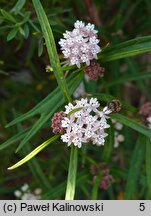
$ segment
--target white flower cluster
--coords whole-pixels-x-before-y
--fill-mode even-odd
[[[85,63],[88,65],[90,64],[90,60],[95,59],[97,59],[97,55],[101,50],[101,49],[98,45],[99,41],[97,38],[97,32],[99,31],[94,30],[94,24],[90,24],[89,22],[86,26],[84,22],[77,20],[74,25],[75,29],[74,27],[73,31],[67,31],[63,34],[64,38],[65,39],[60,39],[59,43],[61,47],[62,52],[64,55],[64,57],[68,59],[70,65],[78,65],[76,66],[80,68],[80,63]]]
[[[120,142],[123,142],[125,139],[123,135],[118,131],[121,131],[123,127],[123,125],[121,123],[116,121],[117,120],[112,120],[112,124],[113,123],[116,130],[114,133],[114,148],[120,147],[119,146]]]
[[[105,129],[111,127],[109,126],[111,125],[107,124],[108,114],[112,113],[111,112],[106,106],[102,111],[97,110],[100,106],[100,105],[96,98],[92,98],[88,101],[89,100],[81,98],[83,99],[79,100],[76,100],[74,105],[70,103],[66,106],[65,107],[65,112],[67,115],[62,122],[62,126],[65,130],[66,132],[61,137],[62,141],[68,143],[68,147],[72,144],[79,147],[79,149],[82,145],[82,143],[86,143],[90,141],[94,144],[99,145],[97,146],[104,145],[105,139],[105,137],[109,134],[105,133]]]
[[[18,199],[25,200],[38,200],[41,198],[40,194],[41,196],[42,190],[39,188],[35,189],[34,192],[31,192],[28,184],[24,184],[21,188],[20,190],[16,190],[14,193],[14,194]]]

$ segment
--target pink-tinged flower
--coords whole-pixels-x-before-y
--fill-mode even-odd
[[[151,102],[147,102],[142,105],[141,106],[139,110],[139,112],[141,119],[144,124],[150,128],[151,128]]]
[[[94,59],[97,59],[97,55],[101,50],[101,49],[98,44],[99,42],[99,40],[97,38],[97,32],[99,32],[94,29],[95,25],[88,23],[86,26],[84,22],[80,21],[76,21],[74,25],[74,29],[71,31],[67,31],[63,34],[64,38],[65,39],[60,39],[59,43],[61,47],[62,52],[64,55],[64,57],[68,59],[70,65],[78,65],[76,66],[80,68],[80,64],[82,63],[86,63],[86,65],[90,65],[90,61]]]
[[[98,78],[103,76],[104,74],[105,69],[104,68],[100,66],[100,64],[95,61],[97,60],[92,60],[91,62],[90,60],[90,65],[84,67],[86,68],[84,70],[90,80],[98,80]]]
[[[63,121],[66,116],[66,112],[65,114],[62,110],[61,112],[55,113],[52,119],[52,122],[51,126],[53,130],[53,133],[58,134],[63,134],[64,132],[64,128],[62,126],[62,119]]]
[[[112,175],[108,175],[110,174],[103,176],[103,177],[100,184],[100,189],[107,190],[111,185],[113,183],[113,179]]]
[[[102,175],[100,181],[100,186],[99,184],[100,189],[106,190],[110,187],[113,182],[113,178],[111,174],[110,176],[110,171],[107,165],[103,164],[99,165],[92,165],[91,168],[91,172],[93,176],[94,174],[93,179],[94,183],[96,181],[96,177],[100,172]]]
[[[94,145],[104,145],[105,139],[105,137],[109,134],[105,133],[105,131],[106,127],[107,128],[111,126],[107,123],[107,118],[109,118],[108,114],[112,113],[111,112],[106,106],[102,111],[99,111],[98,109],[100,105],[96,98],[91,98],[88,102],[88,99],[83,99],[83,98],[80,100],[76,100],[74,104],[74,105],[70,103],[69,104],[65,106],[65,113],[68,114],[62,121],[62,128],[64,128],[64,133],[61,137],[62,141],[67,143],[68,147],[72,144],[79,147],[79,149],[82,145],[82,143],[87,143],[91,141]],[[73,112],[70,114],[71,110]],[[76,110],[79,109],[78,111]]]
[[[145,103],[140,107],[139,114],[145,117],[147,117],[151,116],[151,102],[147,102]]]

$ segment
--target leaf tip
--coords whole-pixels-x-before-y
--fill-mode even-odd
[[[11,167],[8,167],[7,170],[13,170],[14,169],[12,165]]]

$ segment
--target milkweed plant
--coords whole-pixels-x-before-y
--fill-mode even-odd
[[[2,144],[0,148],[2,149],[17,141],[21,141],[16,151],[18,152],[27,145],[31,138],[45,125],[48,131],[48,139],[31,151],[14,165],[9,166],[8,170],[13,170],[21,166],[32,159],[45,148],[51,148],[52,145],[60,145],[64,146],[64,151],[70,152],[70,157],[66,158],[67,180],[64,186],[66,188],[65,197],[66,200],[73,200],[78,189],[79,170],[83,169],[83,176],[89,177],[84,172],[85,163],[90,163],[90,173],[92,180],[92,194],[91,199],[97,199],[99,191],[108,190],[110,195],[114,200],[113,191],[113,186],[116,181],[116,175],[124,175],[120,169],[114,173],[114,169],[110,168],[108,161],[112,158],[116,161],[120,156],[120,152],[113,153],[113,149],[115,150],[123,145],[127,148],[123,143],[127,140],[132,138],[124,135],[130,130],[135,131],[139,134],[136,145],[131,155],[130,169],[127,172],[126,182],[125,199],[131,199],[135,190],[135,184],[139,177],[141,163],[145,160],[144,165],[147,169],[141,171],[145,176],[146,186],[148,190],[148,197],[151,197],[151,103],[149,100],[142,104],[139,109],[120,98],[116,91],[113,91],[113,96],[107,93],[106,88],[110,85],[114,85],[128,81],[140,79],[144,75],[138,74],[131,76],[120,75],[120,78],[109,83],[105,75],[110,73],[109,67],[105,66],[112,63],[112,61],[122,59],[147,52],[151,51],[151,36],[140,37],[119,43],[114,45],[110,44],[103,45],[102,36],[93,23],[78,20],[72,23],[72,27],[64,32],[58,42],[55,42],[53,33],[47,16],[40,1],[38,0],[31,0],[37,16],[37,21],[39,24],[39,34],[41,34],[47,49],[50,65],[46,66],[46,71],[51,74],[53,73],[57,82],[57,87],[47,96],[33,108],[23,115],[18,116],[12,121],[5,126],[8,127],[15,125],[20,125],[20,132]],[[38,114],[40,114],[39,120],[27,129],[22,129],[21,122]],[[27,192],[24,196],[20,190],[15,191],[15,197],[32,197],[37,196],[37,199],[43,199],[42,195],[32,195],[28,185]],[[48,191],[51,181],[41,174],[41,185],[46,185]],[[91,91],[87,91],[85,87],[87,82],[92,84]],[[94,151],[99,152],[99,158],[95,158]],[[2,15],[6,17],[6,11],[1,10]],[[47,166],[53,166],[53,164],[47,164],[47,159],[44,160]],[[9,33],[9,37],[13,37],[13,33]],[[87,193],[83,183],[83,191]],[[123,134],[123,130],[128,131]],[[49,195],[45,197],[49,200]],[[51,157],[55,155],[54,151]]]

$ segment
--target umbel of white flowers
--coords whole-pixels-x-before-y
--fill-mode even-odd
[[[83,98],[80,100],[76,100],[74,105],[71,103],[65,106],[65,112],[67,115],[61,122],[65,132],[61,137],[62,141],[67,143],[69,147],[72,144],[80,148],[82,145],[82,143],[87,143],[91,141],[94,144],[100,146],[100,145],[104,145],[105,139],[105,138],[108,134],[105,131],[105,129],[110,127],[110,126],[107,122],[108,116],[112,111],[107,108],[109,107],[105,107],[101,112],[98,108],[100,107],[100,105],[96,98],[91,98],[88,102],[88,99],[83,99]],[[81,109],[77,111],[78,107],[79,108]],[[72,113],[71,115],[69,114]]]
[[[64,38],[65,39],[60,39],[59,43],[61,47],[62,52],[64,55],[64,57],[68,59],[70,65],[77,65],[78,68],[80,68],[80,64],[82,63],[86,63],[86,65],[90,65],[90,61],[94,59],[97,59],[97,55],[101,50],[101,49],[98,44],[99,42],[99,40],[97,38],[97,32],[99,32],[93,28],[95,28],[94,24],[90,24],[89,22],[86,26],[84,22],[77,20],[74,24],[74,29],[71,31],[67,31],[63,34]]]
[[[26,200],[37,200],[41,199],[42,188],[41,190],[41,188],[37,188],[33,191],[30,190],[29,185],[25,183],[20,189],[21,190],[16,190],[15,189],[14,194],[17,199]]]

